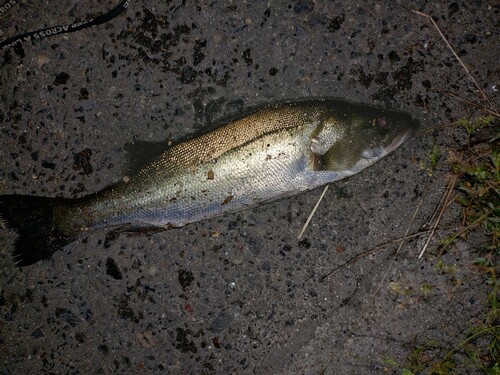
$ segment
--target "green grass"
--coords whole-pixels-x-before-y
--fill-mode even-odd
[[[429,177],[433,176],[436,169],[440,160],[441,160],[442,156],[441,148],[438,145],[434,145],[432,149],[429,153],[426,158],[426,160],[420,160],[419,165],[421,169],[426,171]]]
[[[493,117],[487,117],[468,121],[462,119],[458,123],[467,133],[467,147],[463,150],[452,150],[449,161],[452,173],[458,175],[456,202],[462,206],[462,229],[443,241],[441,245],[441,249],[448,247],[459,237],[465,238],[472,231],[482,231],[488,240],[484,247],[484,253],[485,264],[492,265],[492,258],[499,254],[500,223],[499,219],[500,209],[500,150],[498,144],[499,135],[493,127],[495,123]],[[476,143],[472,142],[474,135],[482,128],[489,128],[488,140]]]
[[[474,232],[476,241],[482,238],[482,244],[476,248],[477,256],[474,263],[478,272],[483,276],[485,284],[489,286],[489,293],[483,297],[486,311],[479,324],[470,328],[456,345],[448,348],[442,343],[424,339],[409,353],[404,364],[397,364],[387,359],[386,364],[399,368],[402,375],[424,374],[435,375],[448,375],[456,373],[457,368],[465,368],[491,375],[500,375],[500,305],[499,301],[500,287],[497,260],[500,254],[500,221],[500,159],[498,119],[490,116],[470,119],[462,119],[457,122],[455,137],[464,139],[464,144],[451,149],[447,160],[451,173],[457,177],[455,188],[455,201],[460,207],[460,213],[458,229],[447,237],[441,240],[438,249],[437,269],[448,273],[448,268],[440,256],[446,251],[459,239],[465,241]],[[442,150],[435,145],[430,153],[424,168],[431,177],[442,155]]]
[[[499,243],[500,233],[499,217],[500,211],[500,159],[498,123],[492,116],[470,119],[461,119],[458,123],[459,130],[465,131],[466,146],[451,150],[448,160],[451,172],[457,175],[456,194],[455,200],[461,207],[461,229],[441,241],[439,249],[441,254],[459,238],[465,240],[473,231],[481,235],[484,240],[478,251],[478,255],[474,263],[483,275],[485,283],[491,287],[486,300],[488,309],[481,324],[470,329],[465,338],[443,356],[429,364],[427,374],[452,374],[455,366],[453,355],[458,352],[462,352],[469,358],[468,365],[486,374],[500,374],[500,320],[498,296],[499,292],[499,281],[497,277],[497,260],[500,253]]]

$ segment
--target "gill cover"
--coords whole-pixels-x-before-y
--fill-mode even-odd
[[[331,113],[326,116],[316,130],[311,140],[311,151],[313,155],[313,168],[317,171],[351,172],[355,173],[374,163],[394,150],[412,135],[419,125],[410,119],[408,115],[396,111],[369,109],[362,111],[346,111],[337,115]],[[341,125],[347,123],[347,127]]]

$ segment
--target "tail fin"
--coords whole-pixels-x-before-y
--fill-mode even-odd
[[[77,233],[67,233],[72,231],[63,229],[64,225],[58,225],[57,218],[54,208],[63,206],[68,199],[58,198],[54,198],[20,195],[0,195],[0,223],[4,222],[16,231],[18,235],[13,252],[13,256],[14,260],[18,266],[26,266],[37,262],[40,260],[49,258],[51,254],[60,249],[74,240]]]

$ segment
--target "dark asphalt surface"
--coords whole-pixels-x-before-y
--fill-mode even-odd
[[[445,267],[438,267],[435,241],[422,259],[417,259],[425,237],[405,242],[395,257],[398,242],[361,256],[378,245],[417,231],[430,220],[447,181],[445,155],[430,176],[427,157],[435,145],[445,149],[454,143],[446,123],[481,113],[444,93],[448,91],[474,101],[479,101],[475,88],[428,20],[411,12],[414,8],[432,15],[489,96],[498,101],[498,7],[489,3],[397,1],[365,2],[329,1],[169,2],[134,0],[125,12],[106,24],[0,51],[0,177],[5,193],[72,197],[94,192],[124,177],[124,146],[133,140],[156,141],[181,138],[215,120],[253,107],[297,98],[334,97],[403,110],[420,119],[423,130],[393,154],[361,174],[331,186],[302,241],[295,239],[322,191],[318,190],[255,209],[148,236],[122,236],[105,244],[106,231],[92,232],[49,260],[18,270],[9,258],[14,239],[12,231],[0,228],[0,374],[361,374],[400,374],[416,347],[432,341],[436,344],[429,357],[446,354],[484,315],[486,287],[471,263],[477,255],[475,241],[459,242],[443,256]],[[89,18],[114,7],[116,1],[23,1],[0,17],[0,40],[27,31]],[[457,207],[449,207],[442,227],[459,226]],[[465,367],[463,354],[456,353],[457,373],[475,373]]]

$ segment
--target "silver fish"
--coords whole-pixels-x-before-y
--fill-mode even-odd
[[[50,256],[55,251],[73,241],[83,232],[94,229],[108,227],[136,229],[181,227],[190,223],[242,210],[290,196],[348,177],[365,169],[393,151],[415,132],[417,125],[408,114],[341,101],[320,99],[285,103],[263,108],[196,137],[191,138],[171,146],[156,159],[127,180],[81,198],[72,199],[17,195],[0,195],[0,217],[19,234],[12,256],[19,266],[28,265]]]

